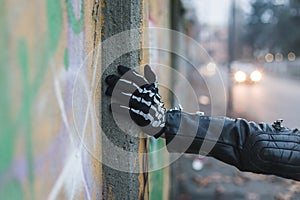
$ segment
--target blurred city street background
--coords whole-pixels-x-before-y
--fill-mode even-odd
[[[251,200],[271,200],[300,199],[300,184],[294,181],[287,180],[273,176],[258,175],[252,173],[240,172],[235,168],[218,161],[212,158],[204,158],[192,155],[185,155],[177,162],[173,164],[173,172],[176,177],[175,183],[172,186],[172,190],[176,199],[201,199],[240,200],[248,199]],[[261,83],[252,85],[244,84],[238,84],[233,86],[232,90],[233,106],[232,117],[240,117],[257,122],[264,122],[271,123],[275,120],[280,118],[284,119],[284,125],[293,128],[299,127],[299,123],[300,115],[298,106],[300,99],[300,80],[287,77],[283,78],[265,74]]]
[[[215,65],[220,70],[226,90],[227,115],[234,118],[238,117],[257,122],[271,123],[278,119],[284,119],[284,126],[292,128],[300,127],[300,59],[298,58],[300,46],[299,30],[300,20],[300,1],[282,0],[270,1],[266,0],[238,1],[231,0],[219,1],[215,0],[209,1],[192,1],[184,0],[183,5],[186,9],[186,17],[191,20],[197,16],[197,21],[192,23],[194,37],[208,52],[214,62],[198,68],[201,77],[208,76],[207,71],[212,72],[208,75],[213,77],[215,72]],[[171,197],[175,199],[190,199],[253,200],[277,200],[300,199],[300,184],[293,181],[287,180],[272,176],[267,176],[241,172],[236,169],[211,158],[190,155],[186,155],[172,165],[172,176],[175,180],[171,186],[173,192]],[[199,100],[199,107],[205,112],[210,114],[209,94],[205,92],[205,81],[198,77],[194,77],[193,84]],[[209,84],[220,84],[219,78]],[[223,94],[220,89],[218,94]]]

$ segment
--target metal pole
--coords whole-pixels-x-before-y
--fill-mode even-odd
[[[227,113],[230,114],[231,114],[233,110],[232,101],[233,100],[232,95],[232,76],[231,65],[235,58],[235,42],[236,16],[236,4],[235,0],[232,0],[231,5],[230,12],[230,16],[228,26],[228,36],[229,34],[228,41],[228,94],[227,109]]]

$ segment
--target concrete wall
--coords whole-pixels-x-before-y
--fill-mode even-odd
[[[142,136],[139,129],[133,125],[129,124],[121,129],[115,122],[111,113],[106,112],[111,99],[103,98],[101,102],[102,114],[102,131],[103,167],[104,199],[148,199],[149,188],[148,184],[147,159],[147,146],[148,140],[138,136]],[[104,77],[108,74],[117,73],[116,66],[120,64],[134,68],[139,68],[140,65],[145,62],[147,58],[143,56],[142,42],[144,38],[142,28],[146,22],[145,15],[146,11],[145,2],[138,0],[117,0],[113,1],[107,0],[104,4],[102,11],[103,18],[102,35],[102,69]],[[105,90],[105,87],[102,87],[102,94]]]
[[[107,52],[97,48],[99,44],[115,34],[132,28],[139,29],[143,25],[146,11],[145,2],[137,0],[119,0],[115,1],[101,0],[48,0],[44,1],[34,0],[23,1],[11,0],[0,0],[0,85],[1,91],[0,108],[0,199],[148,199],[148,173],[143,173],[148,164],[143,156],[137,156],[128,167],[129,171],[123,172],[112,168],[103,163],[107,157],[121,160],[103,141],[104,132],[117,146],[121,146],[124,150],[133,152],[137,154],[146,151],[147,140],[134,138],[126,135],[115,127],[107,108],[108,98],[101,95],[105,89],[102,83],[102,73],[107,74],[116,70],[110,67],[103,69],[103,64],[110,58]],[[122,56],[114,61],[112,65],[119,63],[126,64],[132,67],[137,66],[146,59],[140,49]],[[129,43],[140,42],[144,34],[139,30]]]

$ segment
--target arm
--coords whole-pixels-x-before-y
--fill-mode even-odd
[[[132,70],[123,66],[119,66],[118,69],[120,76],[115,75],[111,75],[106,78],[107,86],[106,94],[116,101],[111,106],[111,110],[128,118],[128,115],[146,133],[151,136],[160,137],[163,133],[166,140],[167,147],[170,152],[175,152],[199,154],[210,156],[236,167],[242,171],[246,171],[265,174],[272,174],[300,181],[300,133],[297,129],[293,130],[284,127],[277,123],[271,125],[263,123],[258,124],[241,119],[232,119],[224,117],[216,117],[206,116],[202,114],[189,114],[177,109],[166,110],[162,102],[159,94],[155,75],[151,70],[149,66],[145,66],[145,77]]]
[[[167,111],[165,135],[168,151],[173,152],[181,152],[197,154],[202,154],[210,156],[236,167],[242,171],[246,171],[265,174],[272,174],[300,181],[300,133],[297,129],[293,130],[280,126],[278,122],[271,125],[263,123],[257,124],[253,122],[249,122],[244,119],[232,119],[224,117],[212,117],[196,114],[190,114],[177,110]]]

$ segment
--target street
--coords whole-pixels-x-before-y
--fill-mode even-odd
[[[263,121],[268,123],[272,123],[275,120],[280,118],[284,120],[284,125],[291,128],[295,128],[300,127],[300,108],[299,104],[300,100],[300,80],[291,80],[282,78],[278,78],[265,75],[261,83],[252,85],[248,85],[242,84],[233,86],[232,94],[233,96],[233,105],[234,113],[238,116],[248,118],[257,122]]]

